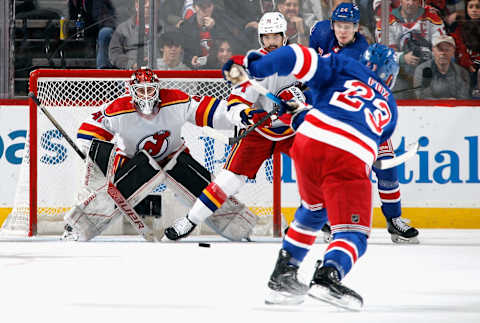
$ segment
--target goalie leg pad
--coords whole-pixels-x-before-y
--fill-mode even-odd
[[[87,241],[99,234],[107,227],[112,220],[111,214],[114,210],[114,204],[106,192],[107,175],[112,172],[115,153],[115,144],[94,139],[90,144],[85,165],[84,179],[83,186],[77,197],[77,205],[68,212],[64,218],[65,222],[69,224],[78,235],[80,240]]]
[[[100,169],[104,176],[107,176],[107,171],[112,167],[112,163],[111,159],[112,157],[112,153],[114,150],[115,146],[113,143],[99,140],[97,139],[93,139],[89,148],[88,155],[91,161],[95,163]]]
[[[88,241],[101,233],[108,225],[112,221],[115,209],[113,202],[106,192],[105,190],[99,190],[89,195],[83,202],[76,205],[66,214],[64,219],[66,223],[68,223],[79,236],[79,241]]]
[[[171,189],[175,194],[176,198],[180,200],[184,205],[190,208],[206,186],[211,182],[211,174],[189,154],[183,151],[178,156],[170,161],[164,168],[166,175],[166,179],[165,183],[169,189]]]
[[[161,203],[161,195],[155,194],[150,194],[134,207],[135,210],[140,216],[145,217],[151,217],[160,218],[162,213],[161,208],[162,204]]]
[[[184,190],[189,192],[188,200],[191,200],[191,195],[193,195],[194,199],[200,195],[203,190],[212,180],[212,174],[199,163],[189,154],[183,151],[178,156],[174,161],[173,159],[165,166],[166,173],[177,183],[181,184]]]
[[[248,240],[258,220],[258,216],[252,212],[242,203],[232,196],[228,198],[222,206],[215,212],[205,220],[205,223],[218,234],[232,241],[240,241],[244,239]]]
[[[108,174],[113,164],[113,153],[111,153],[108,164],[103,166],[103,171],[97,164],[93,162],[90,153],[87,162],[91,164],[91,169],[95,171],[96,176],[95,185],[98,188],[76,205],[82,212],[76,210],[72,211],[73,214],[65,219],[79,234],[84,236],[88,240],[104,231],[112,219],[123,214],[120,210],[115,208],[115,204],[107,191],[109,179],[103,175]],[[142,151],[133,158],[127,162],[119,169],[115,175],[115,185],[122,195],[133,208],[147,197],[151,193],[155,187],[163,183],[165,179],[165,174],[158,164],[144,151]],[[88,221],[78,220],[82,216],[87,218]],[[98,148],[96,153],[93,158],[98,158]],[[98,187],[101,179],[103,186]],[[70,216],[75,216],[75,220],[71,220]],[[83,225],[79,225],[80,221]],[[90,223],[91,227],[87,227]]]
[[[210,184],[212,177],[210,173],[192,157],[188,153],[182,152],[176,160],[170,161],[165,168],[167,175],[166,183],[169,189],[173,190],[177,196],[184,201],[187,206],[191,207],[197,197],[201,195],[203,190]],[[205,223],[217,233],[230,240],[235,241],[239,241],[243,239],[248,239],[257,221],[258,217],[243,204],[233,197],[228,197],[220,208],[205,220]],[[218,179],[221,183],[225,183],[224,187],[228,187],[226,194],[229,195],[237,192],[244,182],[244,178],[229,171],[225,170],[220,173]]]
[[[161,168],[148,153],[141,151],[135,155],[132,159],[125,162],[116,172],[113,183],[123,195],[127,199],[140,189],[160,172],[164,173]]]

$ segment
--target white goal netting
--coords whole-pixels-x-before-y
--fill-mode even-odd
[[[74,203],[77,192],[80,188],[82,161],[64,139],[61,134],[36,107],[31,106],[30,128],[16,191],[14,208],[2,227],[2,235],[10,235],[60,234],[63,230],[63,216]],[[72,139],[76,139],[76,132],[80,124],[89,114],[98,110],[99,106],[124,94],[126,90],[125,81],[131,76],[129,71],[73,70],[38,70],[33,72],[30,81],[30,89],[66,131]],[[260,225],[255,233],[262,235],[272,235],[273,177],[273,164],[271,159],[266,161],[259,172],[255,181],[249,181],[237,197],[260,217]],[[202,72],[186,71],[182,72],[157,72],[163,88],[174,88],[179,89],[191,95],[208,95],[213,97],[226,99],[230,91],[229,85],[224,82],[217,71]],[[214,174],[223,166],[230,147],[226,144],[205,134],[202,129],[190,124],[185,124],[182,133],[193,156]],[[177,202],[164,186],[158,186],[155,191],[162,194],[162,212],[168,222],[185,215],[188,210]],[[135,232],[122,224],[120,229],[115,227],[105,233],[120,234]],[[227,136],[233,136],[233,131],[223,132]]]

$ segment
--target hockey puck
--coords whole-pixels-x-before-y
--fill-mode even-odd
[[[211,244],[210,246],[210,243],[199,243],[198,245],[199,247],[203,247],[210,248]]]

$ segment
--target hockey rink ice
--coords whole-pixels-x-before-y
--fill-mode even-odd
[[[267,323],[290,322],[352,322],[356,323],[401,322],[411,323],[422,322],[480,322],[480,230],[420,230],[421,245],[393,245],[385,229],[374,229],[366,255],[360,259],[344,283],[363,296],[365,304],[362,312],[348,312],[306,297],[305,303],[298,306],[269,306],[264,304],[265,287],[281,245],[280,240],[234,243],[212,237],[193,237],[186,241],[178,242],[147,243],[136,237],[102,237],[87,243],[59,241],[57,237],[40,237],[35,239],[0,241],[0,271],[2,275],[0,289],[0,322],[6,322],[200,322],[263,322]],[[299,270],[306,281],[311,277],[315,260],[322,256],[326,244],[317,242]],[[198,241],[217,239],[210,248],[198,247]]]

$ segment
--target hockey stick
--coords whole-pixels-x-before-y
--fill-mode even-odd
[[[394,94],[396,94],[405,92],[412,91],[423,88],[423,86],[419,86],[411,88],[410,88],[394,91],[391,92]]]
[[[144,222],[114,185],[111,181],[108,181],[108,187],[107,192],[114,202],[119,208],[139,234],[143,236],[146,241],[153,241],[154,237],[153,233],[148,226],[146,226]],[[34,93],[30,92],[28,95],[35,103],[52,123],[55,127],[63,136],[68,143],[72,147],[82,160],[86,160],[86,155],[82,152],[71,138],[56,120],[42,104]]]
[[[270,92],[260,84],[254,80],[248,78],[248,76],[243,68],[238,65],[233,65],[231,70],[227,77],[235,86],[250,82],[253,88],[277,104],[276,108],[268,113],[274,114],[274,110],[280,110],[280,105],[287,105],[284,101]],[[415,155],[419,147],[418,142],[413,144],[409,145],[409,149],[402,155],[390,159],[380,160],[376,160],[373,165],[375,167],[379,169],[386,169],[395,167],[403,163]],[[262,124],[267,119],[265,115],[265,120],[261,120],[254,125],[253,125],[240,135],[234,138],[230,138],[228,142],[237,142],[258,126],[257,123]],[[410,91],[417,88],[409,89]]]
[[[288,111],[289,107],[283,100],[272,93],[260,84],[254,79],[249,79],[249,78],[244,68],[239,65],[234,64],[227,75],[227,79],[235,86],[239,86],[248,82],[257,92],[263,95],[275,103],[277,105],[263,117],[244,131],[235,137],[229,138],[229,144],[233,145],[237,143],[251,132],[260,126],[266,121],[279,112],[281,106],[285,107]]]
[[[86,158],[85,154],[81,151],[66,132],[56,120],[49,112],[41,103],[37,97],[33,92],[29,92],[28,96],[30,97],[41,110],[46,117],[50,120],[55,127],[63,136],[70,145],[80,157],[81,159],[85,160]]]
[[[379,169],[387,169],[395,167],[404,163],[409,159],[411,158],[417,153],[419,146],[418,142],[412,144],[410,144],[406,152],[399,156],[389,159],[380,160],[376,160],[373,164],[373,166]]]
[[[275,107],[270,111],[263,117],[262,118],[252,125],[235,137],[232,137],[228,139],[229,146],[230,145],[234,145],[264,123],[267,120],[271,118],[271,117],[279,112],[280,109],[277,105],[277,107]]]

